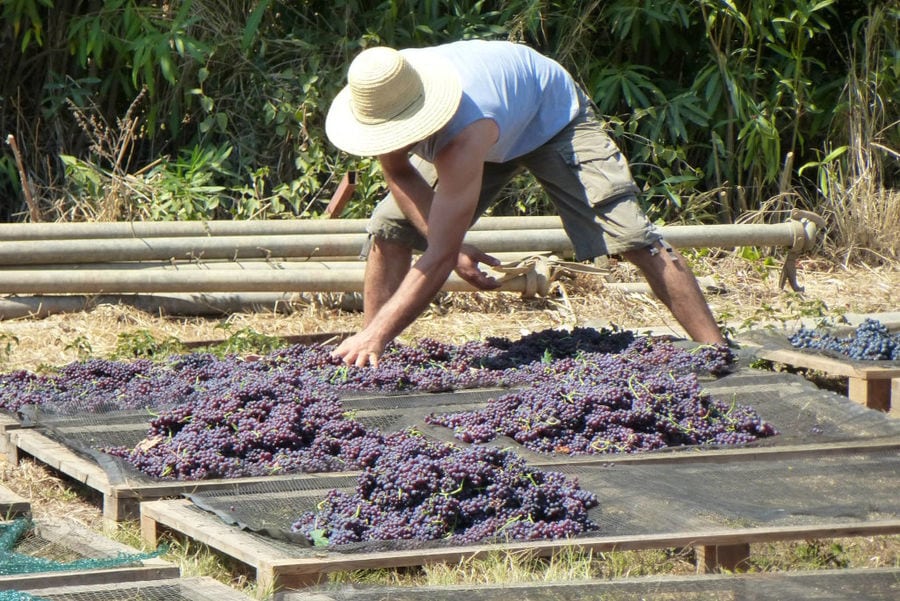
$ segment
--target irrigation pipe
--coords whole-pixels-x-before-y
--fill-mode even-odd
[[[101,305],[121,305],[130,306],[150,314],[189,316],[213,316],[244,312],[258,312],[262,311],[290,313],[295,307],[310,304],[327,305],[349,311],[362,311],[362,295],[355,291],[330,295],[326,294],[247,292],[224,293],[114,294],[87,295],[81,294],[48,295],[40,294],[0,299],[0,320],[27,318],[42,318],[54,314],[86,311]],[[641,282],[616,282],[604,284],[604,287],[627,293],[653,295],[648,284]],[[714,280],[708,277],[702,277],[697,279],[703,289],[719,289]]]
[[[0,224],[0,241],[131,238],[183,237],[254,236],[321,234],[349,234],[365,232],[366,219],[287,219],[283,220],[233,220],[166,222],[91,222],[53,223],[20,223]],[[537,217],[484,217],[474,224],[472,231],[486,230],[490,231],[522,229],[552,229],[561,227],[560,219],[555,216]]]
[[[0,265],[37,265],[59,263],[65,264],[120,261],[175,260],[302,258],[319,258],[335,256],[351,256],[358,253],[367,238],[365,233],[339,233],[334,234],[198,237],[160,237],[156,238],[39,240],[0,241]],[[801,250],[810,248],[814,238],[805,224],[794,220],[781,224],[734,224],[699,226],[668,226],[660,228],[665,239],[675,247],[785,246]],[[572,247],[564,229],[477,230],[468,232],[466,240],[486,252],[545,251],[567,256],[571,255]]]
[[[279,292],[292,291],[351,292],[360,290],[362,285],[362,270],[334,269],[247,270],[239,273],[229,270],[181,270],[177,271],[155,270],[86,270],[67,271],[21,270],[0,272],[0,289],[8,294],[102,294],[106,293]],[[500,290],[530,295],[546,293],[548,284],[538,281],[539,275],[522,275],[506,281]],[[447,281],[442,289],[446,291],[475,291],[473,287],[454,274]]]
[[[152,294],[116,295],[72,295],[50,296],[40,295],[0,299],[0,320],[27,318],[40,318],[59,313],[71,313],[89,310],[100,305],[121,305],[130,306],[151,314],[190,316],[206,316],[225,315],[242,312],[258,312],[263,310],[275,312],[288,312],[294,306],[313,301],[291,293],[198,294]],[[361,302],[355,300],[355,295],[343,295],[334,303],[349,310],[358,309]]]

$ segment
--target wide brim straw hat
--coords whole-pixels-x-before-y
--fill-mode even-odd
[[[348,153],[361,156],[373,156],[387,153],[407,147],[428,137],[442,128],[456,112],[462,93],[458,75],[452,65],[446,60],[426,52],[405,53],[386,47],[374,47],[363,51],[352,62],[348,71],[348,84],[333,100],[326,118],[326,135],[335,146]]]

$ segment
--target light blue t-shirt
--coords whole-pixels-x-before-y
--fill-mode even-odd
[[[412,152],[431,162],[436,154],[465,127],[478,120],[486,118],[494,120],[499,128],[499,138],[488,154],[487,162],[504,162],[523,155],[539,147],[560,131],[587,106],[587,100],[568,72],[557,62],[524,45],[501,41],[468,40],[422,49],[405,49],[402,53],[435,53],[449,62],[458,70],[463,92],[458,110],[448,123],[435,134],[414,146]]]

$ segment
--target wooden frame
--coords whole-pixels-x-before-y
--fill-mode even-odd
[[[848,568],[842,569],[808,570],[743,574],[626,576],[621,578],[499,584],[468,584],[404,587],[400,585],[352,588],[341,588],[334,592],[328,588],[314,591],[286,592],[279,595],[278,601],[379,601],[387,599],[401,599],[405,601],[429,601],[449,599],[550,599],[569,600],[587,598],[592,600],[649,598],[656,599],[777,599],[795,601],[821,598],[824,591],[840,591],[846,595],[855,594],[867,599],[890,599],[900,588],[900,568]]]
[[[636,536],[588,537],[565,541],[546,541],[364,553],[317,552],[308,557],[292,557],[266,544],[263,538],[226,524],[214,515],[195,510],[189,500],[170,500],[141,503],[141,533],[145,543],[154,545],[164,530],[172,531],[205,544],[256,569],[258,586],[267,590],[301,588],[321,583],[326,573],[339,571],[412,566],[441,562],[454,563],[464,559],[482,557],[494,552],[531,552],[547,555],[569,548],[597,551],[613,551],[694,547],[702,559],[698,566],[699,573],[733,568],[749,557],[749,544],[754,543],[808,539],[900,534],[900,519],[857,523],[832,523],[816,525],[725,529],[702,532],[683,532]]]
[[[193,481],[161,481],[142,484],[138,483],[115,484],[110,482],[109,475],[96,463],[80,456],[64,445],[49,438],[37,430],[22,428],[9,431],[8,460],[17,464],[23,456],[27,455],[102,495],[103,517],[110,522],[118,522],[138,517],[140,504],[144,501],[170,498],[205,490],[234,490],[260,483],[271,483],[278,480],[344,478],[354,472],[343,472]],[[870,441],[854,441],[805,445],[787,445],[779,447],[744,448],[688,451],[666,454],[602,456],[556,459],[533,464],[550,469],[560,463],[585,465],[615,463],[716,463],[733,459],[764,459],[768,457],[799,457],[811,455],[817,456],[859,450],[887,450],[900,448],[900,439],[894,437]]]

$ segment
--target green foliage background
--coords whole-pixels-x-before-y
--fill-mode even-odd
[[[359,188],[344,217],[364,216],[383,191],[375,162],[342,155],[327,143],[322,126],[329,101],[344,83],[347,64],[360,49],[371,45],[419,46],[469,38],[512,39],[530,44],[567,66],[597,103],[631,162],[649,211],[655,218],[697,222],[730,221],[743,211],[799,207],[837,213],[860,176],[868,179],[868,194],[896,189],[900,176],[900,86],[900,0],[602,0],[541,1],[173,0],[165,3],[128,0],[0,0],[0,70],[0,134],[14,135],[22,154],[27,187],[44,220],[189,219],[315,217],[322,213],[343,172],[352,169],[359,173]],[[0,221],[27,221],[30,207],[11,145],[0,156]],[[506,214],[536,214],[547,210],[546,199],[529,180],[517,180],[495,212]]]

